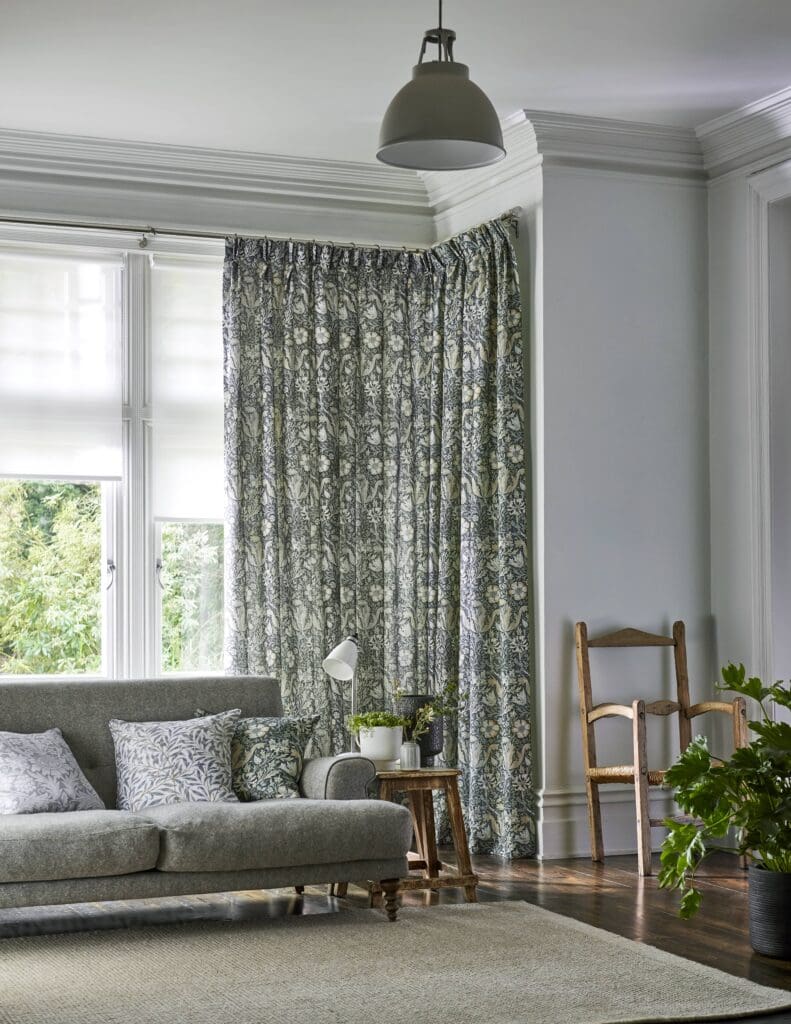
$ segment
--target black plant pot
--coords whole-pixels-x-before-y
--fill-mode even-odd
[[[434,757],[442,752],[444,744],[444,737],[443,718],[439,717],[429,724],[428,731],[417,740],[421,751],[421,767],[434,767]],[[420,708],[431,702],[433,698],[429,695],[407,694],[396,699],[395,713],[403,717],[414,721],[415,715]]]
[[[751,945],[756,952],[772,958],[791,960],[791,873],[770,871],[759,866],[751,865],[748,872],[749,882],[749,928]]]

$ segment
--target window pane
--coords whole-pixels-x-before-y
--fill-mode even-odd
[[[101,644],[102,591],[101,484],[0,480],[0,673],[30,674],[99,673],[102,667]]]
[[[219,524],[170,522],[161,524],[162,591],[161,596],[161,661],[163,672],[216,671],[222,669],[223,653],[223,526]]]

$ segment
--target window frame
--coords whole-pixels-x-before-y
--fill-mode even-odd
[[[110,231],[17,224],[0,224],[0,245],[6,248],[89,255],[122,257],[122,427],[123,475],[120,482],[102,483],[102,556],[105,581],[110,561],[115,567],[111,586],[103,591],[101,674],[1,674],[0,681],[64,681],[143,678],[160,676],[160,593],[157,581],[158,531],[151,498],[152,418],[151,391],[152,345],[150,323],[151,288],[150,261],[155,254],[184,256],[199,263],[215,264],[221,273],[224,250],[224,240],[141,235],[137,232]]]

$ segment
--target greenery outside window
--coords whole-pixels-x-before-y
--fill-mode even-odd
[[[102,484],[26,480],[0,479],[0,674],[100,674],[103,670],[103,609],[102,536],[103,500]]]
[[[159,526],[160,555],[158,563],[158,578],[160,586],[161,645],[160,658],[162,672],[186,672],[221,671],[223,662],[223,527],[221,523],[167,522]]]

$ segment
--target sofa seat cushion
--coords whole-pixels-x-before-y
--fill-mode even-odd
[[[157,827],[138,816],[115,810],[87,810],[82,811],[5,815],[0,819],[0,883],[56,880],[117,875],[149,870],[155,867],[159,851],[159,833]]]
[[[296,799],[259,801],[248,803],[189,803],[148,808],[143,814],[162,829],[160,856],[157,864],[158,870],[174,872],[236,871],[367,860],[404,858],[409,847],[412,831],[410,813],[402,806],[379,800],[318,800]]]

